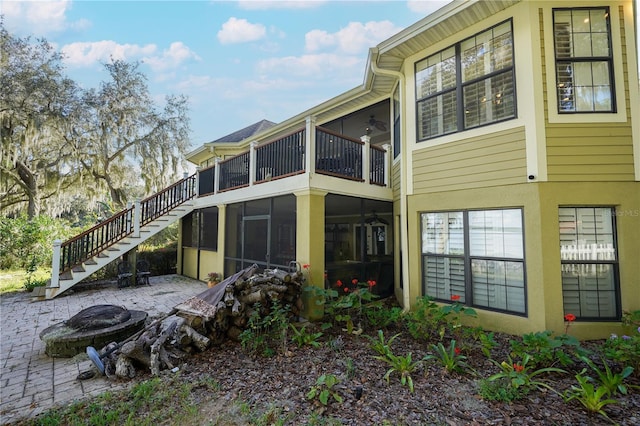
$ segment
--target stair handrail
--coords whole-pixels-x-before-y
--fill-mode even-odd
[[[90,259],[134,232],[137,217],[141,218],[139,227],[165,214],[179,205],[195,197],[196,193],[195,189],[196,175],[194,174],[179,181],[134,205],[126,208],[78,235],[60,243],[60,255],[58,273],[62,274]],[[140,209],[142,214],[136,215],[136,208]]]

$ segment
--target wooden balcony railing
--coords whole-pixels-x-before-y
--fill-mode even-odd
[[[193,175],[179,181],[159,192],[141,201],[140,204],[141,211],[140,224],[144,225],[167,213],[174,208],[188,200],[194,198],[195,194],[195,188],[196,176]]]
[[[200,197],[250,186],[307,172],[305,160],[311,151],[309,133],[313,132],[315,143],[315,153],[309,165],[315,173],[381,186],[388,186],[388,153],[386,149],[337,133],[325,128],[307,126],[288,135],[260,145],[253,143],[248,151],[224,160],[216,159],[216,165],[198,171],[198,196]]]
[[[219,190],[222,191],[244,187],[249,185],[249,152],[245,152],[234,157],[221,161],[218,165],[220,168],[220,177]]]
[[[355,180],[359,181],[363,181],[363,175],[362,171],[363,159],[362,147],[364,142],[354,139],[349,138],[320,127],[316,127],[316,163],[315,167],[316,173],[323,174]]]
[[[256,171],[255,182],[267,181],[297,174],[304,173],[305,169],[304,162],[304,155],[306,148],[306,143],[305,138],[306,132],[304,128],[289,135],[274,141],[255,147]]]

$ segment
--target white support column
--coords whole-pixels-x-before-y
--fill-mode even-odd
[[[370,136],[366,135],[359,137],[364,144],[362,147],[363,150],[362,155],[363,162],[362,166],[362,170],[363,178],[365,183],[370,183]]]
[[[384,181],[385,187],[389,187],[390,185],[390,180],[392,163],[391,158],[391,145],[389,144],[385,144],[381,146],[384,148],[385,152],[384,156],[385,156],[384,162],[385,172],[384,177]]]
[[[194,184],[195,186],[194,190],[196,198],[200,196],[199,191],[199,185],[200,173],[201,167],[199,166],[196,167],[195,182]]]
[[[316,118],[313,116],[308,116],[306,119],[306,137],[305,143],[306,147],[305,152],[305,167],[306,173],[311,174],[315,173],[316,144],[316,134],[315,130],[316,122]]]
[[[214,177],[214,194],[216,194],[219,192],[220,172],[220,165],[221,159],[220,157],[216,157],[214,161],[215,162]]]
[[[59,288],[59,283],[61,247],[62,241],[56,238],[53,243],[52,269],[50,288]]]
[[[249,186],[253,186],[255,182],[256,172],[256,147],[258,144],[257,140],[250,143],[249,160],[249,171],[248,169],[249,176]]]
[[[133,226],[134,224],[133,237],[138,238],[140,234],[141,212],[141,202],[139,199],[135,201],[134,205]]]

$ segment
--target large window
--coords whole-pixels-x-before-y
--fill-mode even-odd
[[[571,313],[580,319],[605,319],[616,320],[620,318],[618,282],[618,267],[614,209],[609,207],[560,207],[559,212],[560,240],[562,271],[563,302],[565,314]]]
[[[418,139],[423,140],[513,118],[516,116],[513,56],[513,37],[511,21],[506,21],[435,54],[428,57],[416,64],[416,84]]]
[[[522,210],[517,209],[468,211],[422,213],[422,223],[423,290],[425,294],[440,300],[449,301],[453,295],[460,296],[460,301],[469,305],[490,309],[526,315],[526,300],[523,243]]]
[[[558,113],[615,112],[611,41],[608,8],[554,9],[553,14],[558,108]]]

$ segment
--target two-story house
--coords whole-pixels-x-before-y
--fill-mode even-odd
[[[603,338],[620,326],[622,312],[640,309],[640,106],[634,1],[542,1],[499,0],[453,2],[369,50],[363,84],[278,124],[262,127],[260,123],[194,150],[187,158],[200,167],[196,176],[179,184],[195,187],[181,224],[178,273],[203,280],[211,270],[228,275],[254,262],[265,268],[289,268],[292,262],[310,265],[310,282],[319,287],[375,279],[379,295],[394,295],[407,310],[423,295],[447,304],[454,295],[478,312],[478,323],[487,329],[518,333],[546,330],[563,331],[565,313],[577,316],[571,332],[582,338]]]

